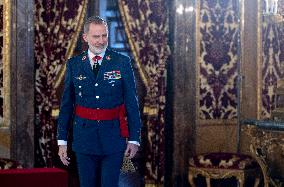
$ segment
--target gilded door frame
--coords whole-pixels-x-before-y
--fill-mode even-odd
[[[11,71],[10,65],[11,57],[10,51],[12,42],[11,39],[11,22],[12,24],[11,16],[11,12],[12,8],[10,0],[3,0],[3,95],[4,99],[3,104],[3,124],[0,124],[0,127],[9,127],[11,118],[10,120],[11,105],[10,98],[11,92],[10,87],[11,83],[11,79],[10,75]]]

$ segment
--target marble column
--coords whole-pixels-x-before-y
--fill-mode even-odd
[[[166,137],[171,132],[173,139],[171,156],[168,156],[167,159],[171,158],[172,162],[171,168],[172,172],[168,177],[166,172],[165,183],[169,186],[187,186],[187,169],[189,156],[192,156],[195,151],[195,127],[196,119],[195,121],[196,111],[196,74],[195,51],[195,37],[196,29],[195,22],[196,16],[194,0],[175,0],[169,4],[170,8],[169,23],[170,21],[170,40],[172,55],[168,63],[169,74],[168,79],[168,91],[173,93],[168,95],[168,100],[173,107],[169,113],[172,117],[170,122],[171,128],[167,127],[166,130]],[[170,153],[168,149],[166,153]]]
[[[250,1],[243,1],[242,26],[241,39],[242,47],[242,66],[241,70],[242,76],[241,98],[240,116],[241,120],[246,119],[260,119],[261,111],[261,78],[262,50],[261,27],[262,29],[261,20],[262,13],[261,6],[261,0],[254,0]],[[247,143],[249,140],[246,134],[240,132],[240,152],[249,154],[249,144]]]
[[[19,161],[24,167],[33,167],[34,163],[34,90],[35,84],[34,49],[33,26],[34,28],[33,18],[34,0],[14,0],[10,1],[4,1],[4,6],[10,5],[9,11],[10,16],[8,21],[5,17],[4,20],[11,22],[5,25],[9,25],[10,37],[5,39],[9,44],[8,49],[5,53],[9,53],[4,64],[4,111],[4,123],[0,129],[1,133],[6,137],[6,143],[9,147],[2,155],[8,156],[12,159]]]
[[[260,114],[261,114],[260,107],[261,98],[260,97],[261,82],[260,78],[261,70],[261,33],[260,16],[261,12],[262,12],[260,8],[261,4],[261,0],[252,0],[248,1],[244,0],[242,6],[242,21],[241,42],[242,44],[241,49],[242,57],[241,61],[242,65],[241,71],[242,77],[241,100],[241,119],[252,118],[259,118]]]

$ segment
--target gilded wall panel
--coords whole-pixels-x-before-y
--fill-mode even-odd
[[[235,152],[236,150],[237,134],[237,127],[234,125],[227,124],[222,126],[218,125],[203,125],[196,128],[196,152],[197,154],[210,152]]]
[[[234,0],[217,1],[205,0],[201,0],[200,9],[200,72],[199,107],[199,119],[237,119],[237,81],[239,57],[239,48],[240,44],[239,35],[240,28],[239,23],[239,12],[238,1]]]

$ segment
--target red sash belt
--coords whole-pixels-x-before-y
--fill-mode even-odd
[[[96,109],[88,108],[81,106],[77,105],[75,111],[75,113],[78,117],[90,120],[110,120],[119,119],[120,123],[120,132],[122,137],[129,137],[129,135],[126,117],[126,112],[125,105],[123,104],[119,106],[111,109]]]

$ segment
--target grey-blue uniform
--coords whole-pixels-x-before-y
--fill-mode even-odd
[[[81,187],[86,186],[94,186],[91,180],[95,179],[96,171],[88,171],[97,166],[95,161],[92,165],[91,163],[93,160],[115,156],[114,163],[103,168],[112,167],[101,172],[103,182],[102,186],[110,187],[118,185],[113,183],[105,181],[103,177],[110,177],[109,181],[113,180],[116,181],[116,176],[119,171],[112,171],[114,165],[121,166],[124,152],[126,148],[126,139],[120,135],[120,125],[118,119],[110,120],[92,120],[81,118],[74,114],[75,107],[80,106],[93,109],[112,109],[125,103],[129,134],[128,141],[140,141],[140,131],[141,125],[135,81],[130,58],[114,51],[106,49],[97,77],[95,77],[86,51],[79,55],[69,59],[66,65],[66,70],[64,88],[58,121],[58,140],[67,140],[67,132],[73,120],[73,135],[72,150],[76,153],[80,179],[81,180],[89,178],[89,182],[81,183]],[[93,158],[88,156],[96,156]]]

